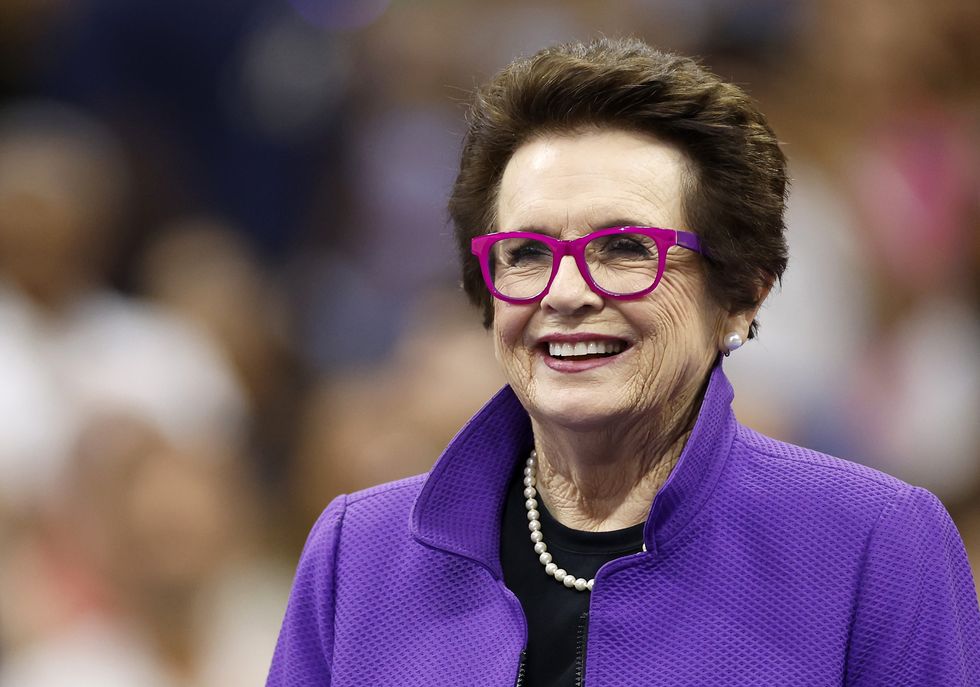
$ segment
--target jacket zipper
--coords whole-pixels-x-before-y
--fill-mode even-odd
[[[524,685],[526,669],[526,648],[521,650],[519,665],[515,687],[523,687]]]
[[[589,616],[588,612],[584,612],[580,617],[577,630],[577,644],[575,664],[576,687],[584,687],[585,663],[585,659],[588,629],[588,620]]]

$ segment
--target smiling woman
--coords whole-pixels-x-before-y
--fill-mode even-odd
[[[496,298],[493,325],[496,355],[515,393],[532,418],[543,478],[549,480],[549,508],[559,516],[567,508],[570,521],[584,529],[615,529],[642,521],[658,485],[648,484],[649,498],[609,499],[609,479],[597,474],[584,479],[577,471],[599,469],[616,473],[633,472],[644,463],[672,460],[680,453],[679,437],[689,429],[689,410],[700,393],[725,331],[738,331],[745,337],[755,309],[730,315],[707,295],[699,256],[695,251],[670,249],[676,238],[643,262],[652,264],[626,298],[614,298],[595,287],[596,270],[587,264],[584,271],[570,255],[554,260],[554,279],[528,303],[515,303]],[[535,138],[519,148],[506,166],[499,188],[498,219],[499,227],[536,227],[547,235],[565,238],[591,238],[590,231],[608,226],[615,218],[625,218],[629,225],[688,228],[681,206],[687,163],[681,151],[646,134],[610,129],[590,129],[579,132]],[[611,356],[578,360],[551,354],[550,343],[586,345],[591,341],[618,344],[622,350]],[[603,484],[604,502],[617,507],[617,511],[584,513],[566,500],[595,503],[594,495],[578,493]],[[637,279],[637,259],[615,262],[625,285]],[[587,430],[614,426],[622,437],[609,444],[606,431],[592,438]],[[607,236],[601,230],[589,245]],[[623,490],[635,486],[618,480]],[[623,236],[644,236],[633,231]]]
[[[481,308],[508,383],[458,434],[429,474],[340,497],[320,516],[302,556],[268,683],[272,685],[760,685],[980,685],[980,613],[962,543],[943,505],[930,493],[868,468],[764,437],[737,423],[721,360],[755,335],[757,309],[787,265],[783,226],[786,163],[767,121],[743,92],[685,59],[630,40],[556,46],[509,65],[474,97],[459,173],[450,203],[468,296]]]

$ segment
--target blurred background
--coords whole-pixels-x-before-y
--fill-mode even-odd
[[[728,360],[740,419],[764,432],[882,469],[935,491],[951,510],[976,567],[980,564],[980,91],[980,4],[967,0],[639,0],[550,2],[449,0],[0,0],[0,683],[5,687],[262,685],[300,548],[319,511],[336,494],[426,470],[458,428],[501,384],[478,313],[468,307],[460,290],[445,201],[455,171],[467,93],[514,57],[560,40],[629,34],[695,56],[757,97],[786,147],[794,183],[788,216],[791,262],[783,284],[761,311],[761,336]]]

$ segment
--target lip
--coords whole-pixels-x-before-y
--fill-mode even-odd
[[[550,334],[539,337],[535,343],[535,353],[539,356],[546,366],[553,370],[564,373],[574,373],[583,372],[612,364],[616,362],[632,348],[632,343],[621,337],[604,334],[584,332],[586,333],[557,334]],[[611,356],[595,358],[586,360],[567,360],[553,357],[547,353],[547,346],[549,342],[574,344],[579,342],[615,340],[624,342],[624,348],[621,352]]]

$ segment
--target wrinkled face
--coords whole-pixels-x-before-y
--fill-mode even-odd
[[[513,305],[495,299],[493,328],[496,356],[510,384],[535,420],[583,430],[602,428],[608,421],[640,416],[663,421],[688,409],[678,406],[702,385],[721,345],[727,315],[708,295],[698,254],[675,246],[668,253],[664,275],[656,290],[636,300],[611,300],[591,291],[571,257],[564,257],[549,292],[537,303]],[[688,230],[681,205],[688,162],[678,149],[644,134],[615,130],[596,129],[578,133],[539,137],[519,147],[504,170],[498,197],[498,231],[532,231],[568,240],[609,226],[636,225]]]

